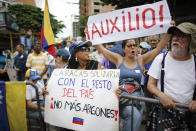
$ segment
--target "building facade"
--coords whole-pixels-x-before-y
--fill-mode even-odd
[[[72,28],[73,32],[73,38],[75,39],[79,36],[80,36],[79,32],[78,28],[79,30],[79,22],[77,21],[78,22],[73,22],[73,30]]]
[[[114,6],[109,5],[105,5],[103,6],[101,1],[99,0],[80,0],[80,15],[83,16],[87,16],[94,15],[107,12],[113,11],[115,8]]]
[[[100,1],[102,0],[80,0],[80,17],[85,19],[89,16],[108,12],[115,10],[115,6],[107,5],[102,5],[104,4]],[[80,27],[79,27],[81,31],[85,29],[86,23],[81,23]],[[83,38],[81,39],[85,40],[85,36],[84,32],[80,32]],[[84,21],[83,19],[82,21]]]
[[[17,4],[25,4],[29,5],[36,6],[35,1],[33,0],[0,0],[0,49],[8,49],[12,51],[13,53],[15,47],[17,43],[20,43],[20,39],[19,38],[21,33],[16,30],[12,30],[16,28],[13,28],[12,25],[15,27],[18,27],[18,25],[13,22],[10,15],[7,13],[8,5]]]
[[[36,6],[35,0],[15,0],[16,2],[25,4],[29,5]]]

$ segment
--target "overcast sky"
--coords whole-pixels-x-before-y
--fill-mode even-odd
[[[71,29],[73,18],[74,20],[73,16],[75,15],[79,15],[79,4],[72,4],[75,3],[79,3],[79,0],[48,0],[49,8],[50,13],[54,15],[55,17],[56,15],[56,19],[63,21],[63,24],[67,27],[62,30],[63,32],[57,35],[59,37],[58,40],[61,40],[59,39],[64,38],[70,36],[71,33],[72,35],[72,27]],[[37,6],[41,8],[42,8],[42,11],[44,8],[44,1],[46,0],[35,0]]]

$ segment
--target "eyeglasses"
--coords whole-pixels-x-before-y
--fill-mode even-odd
[[[90,52],[90,47],[83,47],[79,48],[79,51],[86,52]]]
[[[127,44],[126,47],[130,48],[131,47],[137,47],[137,44]]]
[[[188,34],[183,33],[178,31],[177,31],[175,32],[174,32],[172,36],[174,37],[175,36],[179,38],[186,38],[191,36]]]

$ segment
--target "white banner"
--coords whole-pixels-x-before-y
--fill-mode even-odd
[[[94,45],[123,40],[132,38],[136,38],[146,36],[158,34],[163,33],[165,33],[170,26],[171,18],[169,9],[166,0],[164,1],[156,2],[156,3],[139,6],[117,10],[107,13],[90,16],[88,20],[86,30],[85,28],[86,39],[91,41]]]
[[[115,91],[118,87],[119,77],[119,70],[84,70],[62,69],[55,69],[48,83],[48,87],[49,95],[46,96],[45,103],[45,122],[57,126],[70,129],[84,131],[119,131],[119,113],[118,100]]]

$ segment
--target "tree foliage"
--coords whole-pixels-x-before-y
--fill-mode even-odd
[[[80,16],[79,25],[80,30],[80,34],[83,38],[85,35],[84,30],[87,24],[88,18],[90,16]]]
[[[9,5],[8,9],[8,13],[12,16],[13,16],[14,20],[18,25],[20,28],[20,30],[24,29],[25,30],[31,29],[34,32],[40,32],[41,30],[43,15],[43,11],[40,10],[42,9],[29,5],[16,4],[14,5]],[[61,32],[62,28],[66,27],[62,23],[62,21],[59,21],[54,18],[56,17],[50,14],[51,21],[51,25],[54,33],[55,35],[60,32]]]

